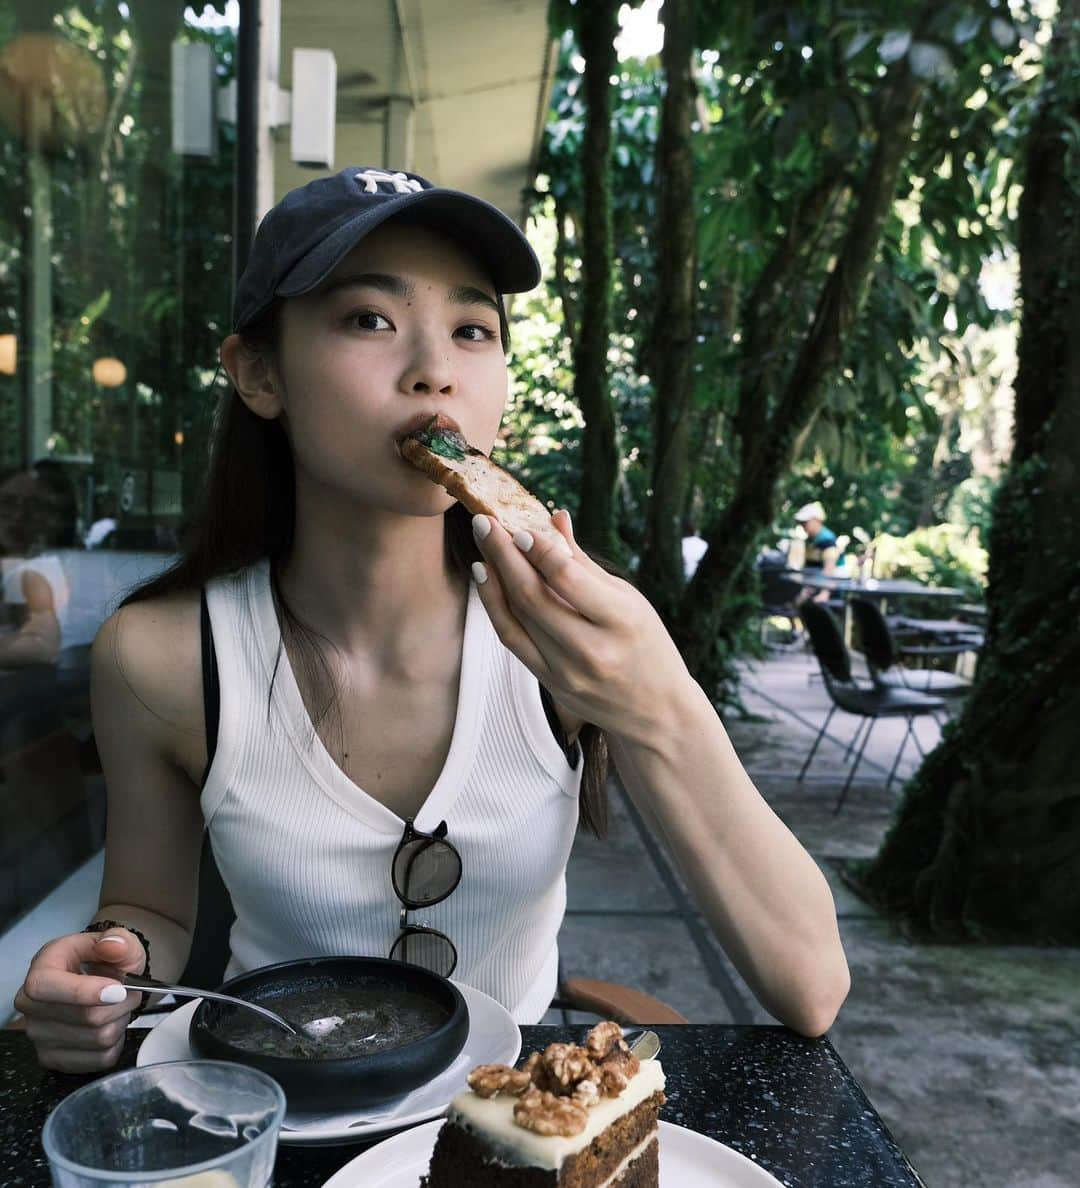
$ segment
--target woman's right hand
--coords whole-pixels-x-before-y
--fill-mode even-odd
[[[140,991],[126,991],[117,979],[126,973],[141,973],[145,965],[145,952],[137,936],[123,928],[111,928],[105,933],[75,933],[49,942],[34,956],[23,984],[14,1000],[14,1007],[26,1017],[25,1029],[43,1067],[69,1073],[84,1073],[104,1070],[116,1064],[122,1050],[127,1022],[142,997]]]

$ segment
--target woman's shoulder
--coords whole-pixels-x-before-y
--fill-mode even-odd
[[[116,708],[127,706],[137,717],[149,715],[148,723],[172,735],[177,729],[185,736],[203,729],[200,635],[200,594],[198,590],[171,593],[124,605],[107,619],[97,633],[90,652],[94,699],[107,699]]]

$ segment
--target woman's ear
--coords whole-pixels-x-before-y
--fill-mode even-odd
[[[238,334],[230,334],[222,343],[220,350],[221,361],[241,399],[254,414],[267,420],[278,418],[284,411],[280,393],[280,382],[270,361],[265,354],[246,345]]]

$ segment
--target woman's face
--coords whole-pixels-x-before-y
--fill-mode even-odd
[[[487,453],[495,440],[507,394],[507,375],[495,288],[482,266],[452,241],[426,228],[390,224],[372,233],[346,257],[315,292],[284,302],[278,353],[273,370],[280,387],[284,418],[300,481],[341,492],[365,504],[412,515],[442,514],[454,500],[399,457],[396,441],[421,420],[439,412],[454,420],[469,442]]]

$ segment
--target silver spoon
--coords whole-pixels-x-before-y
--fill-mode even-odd
[[[266,1008],[245,1000],[217,992],[169,983],[141,975],[125,974],[122,980],[128,988],[159,992],[169,992],[183,997],[206,998],[224,1002],[240,1008],[255,1012],[292,1035],[299,1035],[298,1029],[281,1016]]]
[[[637,1031],[624,1029],[623,1038],[627,1041],[634,1056],[641,1060],[653,1059],[659,1052],[661,1046],[659,1038],[655,1032],[648,1030]]]

